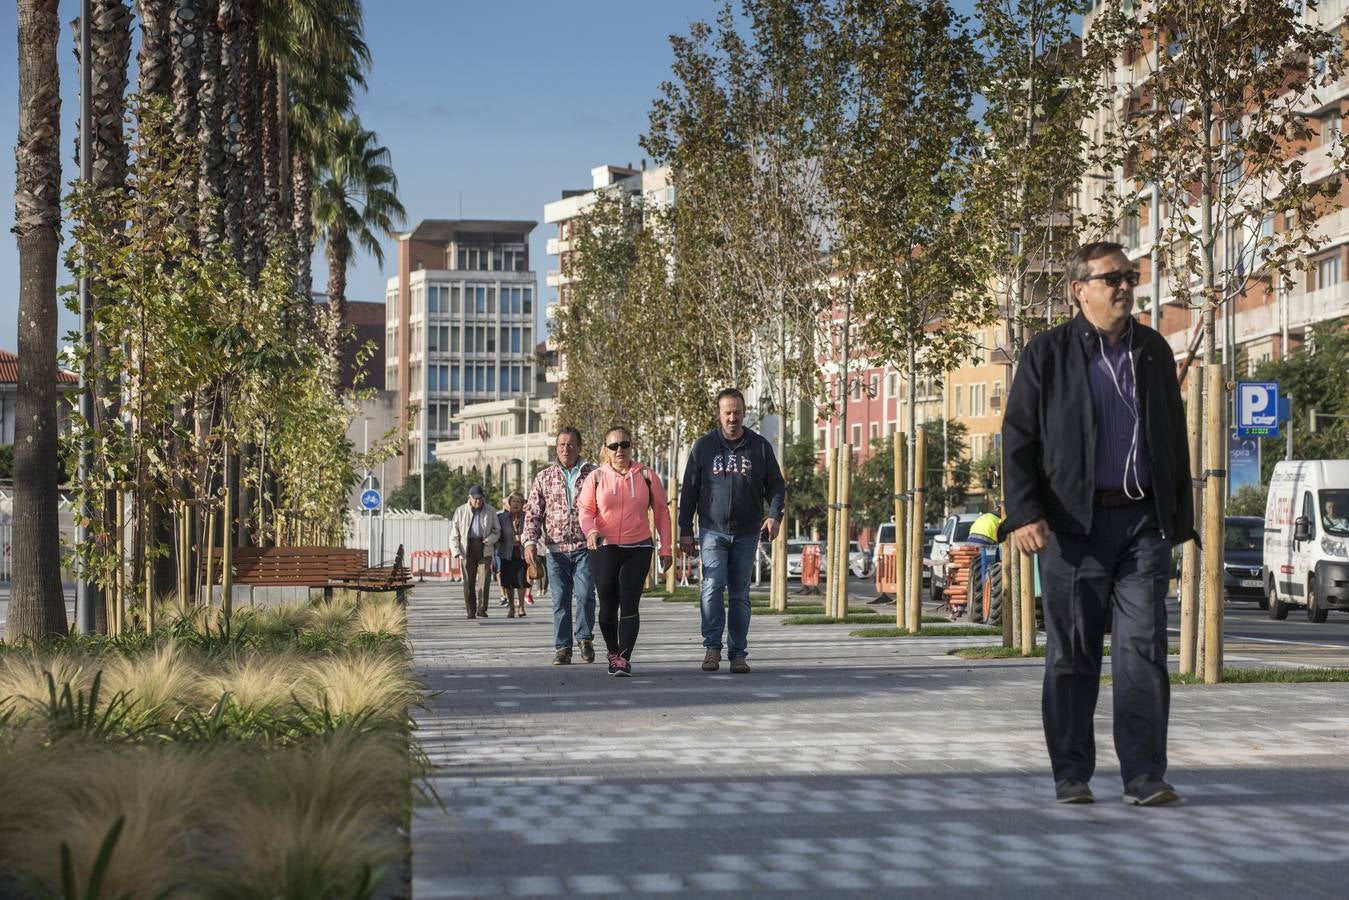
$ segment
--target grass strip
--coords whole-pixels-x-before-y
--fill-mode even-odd
[[[846,624],[875,624],[890,623],[894,621],[894,617],[890,615],[883,615],[872,613],[851,613],[841,618],[821,614],[799,615],[790,616],[782,621],[782,625],[823,625]]]
[[[1028,658],[1024,657],[1019,647],[989,646],[980,647],[958,648],[948,651],[948,655],[951,655],[966,659],[1043,658],[1046,654],[1044,644],[1037,644]],[[1169,655],[1179,655],[1179,648],[1174,645],[1168,648]],[[1109,656],[1111,651],[1110,645],[1103,646],[1103,656]]]
[[[981,626],[962,626],[949,624],[923,628],[915,634],[906,628],[897,627],[862,629],[850,632],[850,636],[866,638],[907,637],[953,637],[1001,635],[1001,629]]]
[[[958,648],[948,651],[948,654],[966,659],[991,659],[1024,658],[1020,647],[988,646]],[[1045,647],[1037,644],[1032,650],[1030,657],[1045,657]]]
[[[1302,667],[1290,669],[1276,668],[1235,668],[1225,667],[1223,671],[1224,683],[1239,684],[1264,683],[1316,683],[1349,681],[1349,668],[1341,667]],[[1173,672],[1170,679],[1173,684],[1190,685],[1200,685],[1204,683],[1202,677],[1190,674],[1183,675]]]

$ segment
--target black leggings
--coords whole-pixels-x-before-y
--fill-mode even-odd
[[[617,653],[630,660],[639,630],[639,600],[649,570],[652,546],[626,547],[607,545],[589,552],[591,571],[597,589],[598,607],[597,619],[609,653]]]

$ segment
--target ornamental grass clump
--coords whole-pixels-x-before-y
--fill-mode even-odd
[[[409,677],[404,659],[390,653],[377,650],[352,650],[344,653],[314,658],[304,664],[303,684],[296,697],[309,706],[326,708],[334,717],[353,716],[369,713],[380,719],[404,721],[406,717],[406,708],[418,699],[417,684]]]
[[[202,680],[202,670],[193,658],[171,641],[150,652],[101,660],[102,688],[106,697],[124,694],[128,702],[136,707],[140,715],[148,717],[157,714],[171,716],[184,707],[192,705],[197,698]]]
[[[238,788],[221,815],[221,844],[232,865],[213,878],[212,895],[231,898],[276,897],[367,897],[381,869],[401,851],[395,823],[408,813],[411,770],[405,744],[392,735],[338,733],[297,748],[274,753],[238,773]]]
[[[0,699],[12,698],[17,708],[24,703],[43,702],[48,696],[48,673],[59,684],[69,683],[79,688],[87,687],[92,678],[92,672],[88,670],[88,658],[81,653],[58,650],[53,652],[31,647],[26,647],[0,655]]]
[[[181,887],[206,860],[205,847],[194,846],[200,839],[199,822],[220,795],[221,779],[213,773],[238,763],[233,755],[196,748],[190,752],[172,745],[145,746],[101,745],[74,740],[48,747],[22,742],[0,753],[0,871],[22,873],[50,887],[61,885],[61,846],[67,845],[77,886],[86,884],[101,846],[118,817],[125,819],[104,875],[101,897],[154,897]]]
[[[406,636],[406,617],[403,609],[395,599],[384,599],[370,598],[357,607],[355,619],[355,628],[357,633],[362,633],[402,637]]]
[[[301,683],[303,671],[299,656],[292,652],[285,651],[271,653],[251,652],[224,661],[219,668],[204,675],[201,682],[202,696],[217,699],[226,694],[237,708],[248,713],[257,713],[278,709],[288,704]]]

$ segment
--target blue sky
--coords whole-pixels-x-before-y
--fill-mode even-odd
[[[459,218],[479,218],[523,219],[541,222],[531,242],[531,263],[546,299],[554,293],[542,287],[543,273],[550,267],[543,246],[556,229],[542,225],[543,204],[559,198],[562,189],[590,187],[590,170],[599,164],[637,164],[644,155],[637,141],[647,126],[647,113],[670,66],[669,34],[687,32],[690,22],[715,15],[717,0],[628,1],[572,0],[562,3],[521,0],[504,3],[452,0],[380,0],[366,3],[366,36],[374,58],[367,91],[358,101],[358,114],[390,150],[410,228],[424,218]],[[0,34],[6,43],[0,61],[0,133],[7,161],[0,165],[0,190],[6,234],[0,242],[0,347],[15,350],[18,278],[16,245],[9,231],[13,224],[14,141],[17,130],[16,4],[0,1]],[[78,0],[61,0],[60,59],[63,103],[63,179],[78,173],[73,151],[79,93],[71,30],[64,25],[78,17]],[[371,256],[361,254],[349,274],[348,299],[382,301],[386,277],[396,272],[396,245],[386,240],[383,272]],[[321,250],[314,259],[315,288],[327,284]],[[74,326],[74,318],[63,312],[62,332]]]

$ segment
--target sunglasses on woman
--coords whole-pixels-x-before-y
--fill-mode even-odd
[[[1084,281],[1103,280],[1109,288],[1116,289],[1126,280],[1131,287],[1136,287],[1140,281],[1140,276],[1138,270],[1132,270],[1127,272],[1115,271],[1092,275],[1080,280]]]
[[[618,441],[620,442],[609,443],[605,445],[609,450],[615,452],[621,449],[626,450],[632,448],[632,442],[629,440]]]

